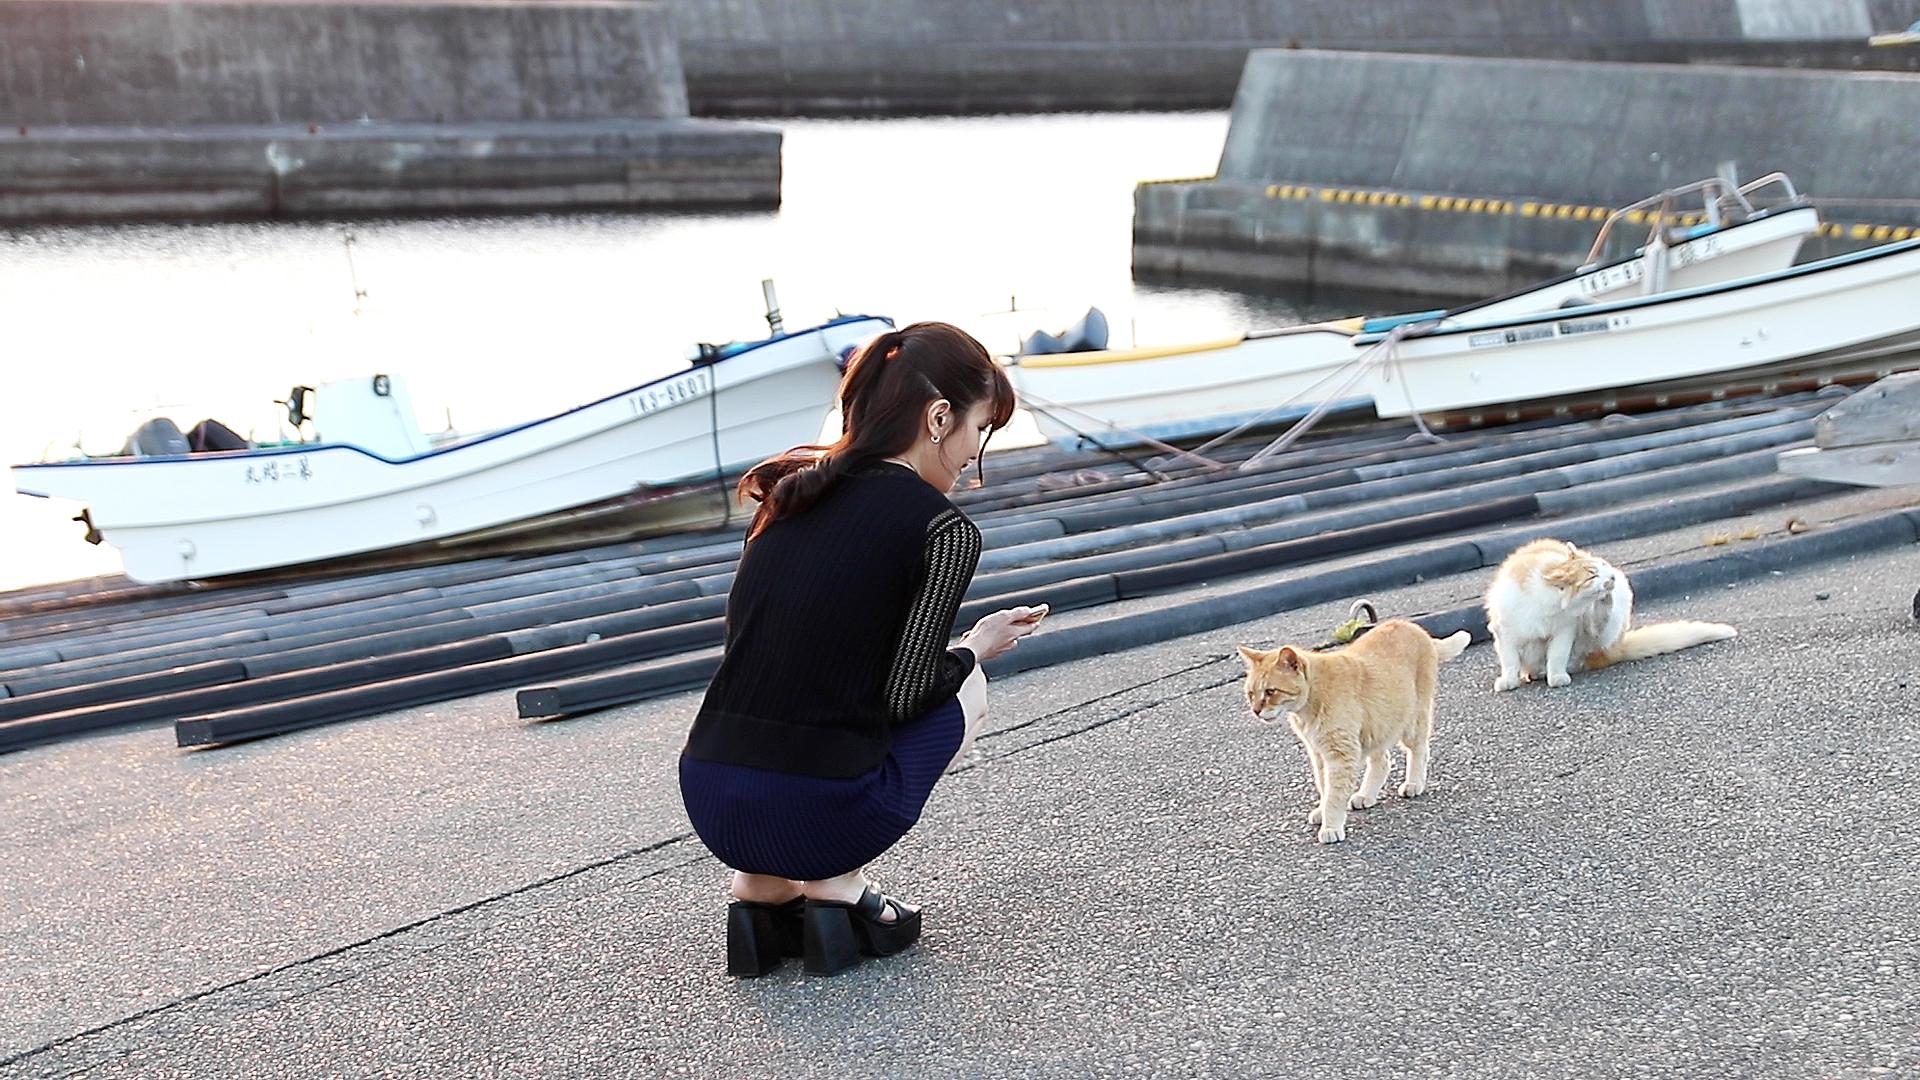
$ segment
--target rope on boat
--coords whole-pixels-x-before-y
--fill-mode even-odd
[[[709,366],[710,435],[713,453],[716,489],[719,496],[722,513],[721,528],[731,525],[733,516],[734,498],[725,480],[723,459],[718,434],[717,402],[718,394],[718,373],[714,366]]]
[[[1324,397],[1303,417],[1278,437],[1239,465],[1241,472],[1253,468],[1290,447],[1303,436],[1355,385],[1374,367],[1384,366],[1390,370],[1389,379],[1397,374],[1420,436],[1434,442],[1444,441],[1431,431],[1413,400],[1397,355],[1397,347],[1402,338],[1427,331],[1438,325],[1437,319],[1396,325],[1379,342],[1332,373],[1349,372],[1337,389]]]
[[[1111,432],[1125,436],[1166,453],[1191,460],[1208,469],[1219,470],[1227,467],[1224,463],[1205,457],[1198,452],[1186,450],[1067,405],[1022,391],[1018,396],[1022,405],[1066,428],[1101,451],[1122,458],[1157,480],[1168,479],[1163,473],[1116,450],[1103,444],[1092,435],[1059,416],[1054,410],[1073,414],[1083,420],[1102,425]]]
[[[1344,365],[1332,370],[1284,401],[1265,410],[1227,432],[1213,438],[1195,448],[1192,453],[1199,454],[1234,438],[1276,414],[1298,405],[1302,399],[1311,395],[1330,380],[1340,375],[1345,369]]]
[[[1402,339],[1438,326],[1436,319],[1394,326],[1377,344],[1281,402],[1191,450],[1185,450],[1075,408],[1028,393],[1020,394],[1023,405],[1068,429],[1100,451],[1123,459],[1159,482],[1169,478],[1161,471],[1101,443],[1097,438],[1056,414],[1055,410],[1069,413],[1177,457],[1191,460],[1212,471],[1228,468],[1225,464],[1204,456],[1205,452],[1236,437],[1275,414],[1291,408],[1336,377],[1346,376],[1332,392],[1322,395],[1310,411],[1278,438],[1237,466],[1240,471],[1251,469],[1286,449],[1308,432],[1373,367],[1385,365],[1398,377],[1419,436],[1433,442],[1445,441],[1431,430],[1413,401],[1396,350]]]
[[[1080,439],[1098,451],[1119,459],[1134,467],[1157,483],[1171,479],[1168,475],[1153,468],[1148,464],[1115,448],[1106,445],[1092,435],[1052,412],[1046,407],[1036,402],[1046,401],[1026,395],[1020,395],[1021,405],[1030,411],[1047,418],[1071,431]],[[1125,434],[1136,434],[1114,427],[1115,431]],[[1065,409],[1069,407],[1047,402],[1052,406]]]

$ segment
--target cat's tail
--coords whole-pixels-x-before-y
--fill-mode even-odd
[[[1471,641],[1471,633],[1466,630],[1460,630],[1446,638],[1432,639],[1438,661],[1445,662],[1458,656],[1467,648]]]
[[[1641,660],[1736,636],[1736,628],[1725,624],[1683,620],[1641,626],[1630,629],[1612,646],[1589,657],[1587,667],[1593,669],[1623,662]]]

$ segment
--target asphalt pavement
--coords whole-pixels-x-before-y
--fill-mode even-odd
[[[942,782],[919,828],[872,870],[882,884],[926,907],[926,939],[909,953],[823,980],[788,966],[764,980],[733,981],[721,970],[725,872],[688,833],[672,774],[695,694],[545,724],[520,721],[504,693],[219,750],[181,752],[155,727],[0,757],[0,1076],[1308,1076],[1920,1076],[1920,629],[1912,615],[1920,549],[1834,562],[1648,605],[1644,618],[1697,617],[1735,623],[1738,639],[1577,678],[1569,689],[1490,693],[1496,662],[1486,645],[1443,667],[1431,793],[1357,813],[1343,845],[1315,843],[1305,759],[1288,731],[1253,720],[1240,699],[1234,643],[1317,642],[1346,614],[1340,603],[1000,680],[976,760]],[[1391,613],[1440,609],[1469,600],[1485,583],[1478,575],[1436,580],[1374,598]],[[1673,554],[1647,539],[1611,552],[1624,561]]]

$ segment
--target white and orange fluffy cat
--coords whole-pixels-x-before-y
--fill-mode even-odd
[[[1326,654],[1290,646],[1264,652],[1243,646],[1238,650],[1247,667],[1246,696],[1254,714],[1269,722],[1284,714],[1306,750],[1319,800],[1307,820],[1320,826],[1319,839],[1323,845],[1343,841],[1348,810],[1375,806],[1389,773],[1393,746],[1405,749],[1407,774],[1399,794],[1410,799],[1425,792],[1430,750],[1438,663],[1461,654],[1471,639],[1466,630],[1437,641],[1415,623],[1392,619],[1375,627],[1344,649]]]
[[[1541,538],[1516,549],[1499,567],[1484,601],[1501,668],[1493,689],[1504,692],[1543,675],[1550,688],[1567,686],[1574,670],[1591,670],[1626,661],[1642,659],[1736,636],[1733,626],[1684,620],[1631,628],[1633,597],[1626,575],[1601,558],[1563,541]]]

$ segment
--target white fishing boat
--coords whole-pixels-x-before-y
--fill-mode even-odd
[[[1913,353],[1920,344],[1920,241],[1911,240],[1854,252],[1734,281],[1501,320],[1407,326],[1400,340],[1388,344],[1379,333],[1355,337],[1355,346],[1384,346],[1358,385],[1372,397],[1379,416],[1402,416],[1589,396],[1602,391],[1612,398],[1669,394],[1735,377],[1761,383],[1879,372],[1913,366]]]
[[[714,486],[718,478],[786,449],[816,441],[836,393],[843,355],[892,325],[883,317],[845,316],[817,326],[751,343],[702,348],[687,369],[546,418],[435,447],[417,430],[403,384],[385,374],[320,388],[310,397],[315,442],[209,453],[174,453],[14,465],[10,473],[17,491],[79,503],[97,538],[120,549],[128,576],[141,583],[199,579],[501,532],[578,508],[690,484]],[[295,394],[296,423],[308,401]]]
[[[1508,295],[1445,309],[1441,319],[1446,326],[1485,322],[1520,315],[1689,289],[1776,271],[1794,264],[1806,239],[1819,233],[1821,222],[1817,209],[1798,194],[1785,174],[1773,173],[1735,189],[1715,177],[1674,189],[1613,211],[1601,226],[1579,270]],[[1633,225],[1648,225],[1645,241],[1624,259],[1605,260],[1616,232]],[[1690,224],[1674,204],[1696,195],[1703,203],[1700,221]],[[1761,192],[1778,188],[1780,202],[1763,208],[1752,202]]]
[[[1341,395],[1338,378],[1361,353],[1368,337],[1404,323],[1438,320],[1446,326],[1486,323],[1522,315],[1699,287],[1791,267],[1805,239],[1820,230],[1819,212],[1778,172],[1737,188],[1717,178],[1686,185],[1614,211],[1603,223],[1580,269],[1521,291],[1451,309],[1369,319],[1357,318],[1253,332],[1210,342],[1133,349],[1097,349],[1011,357],[1010,375],[1044,436],[1063,442],[1090,435],[1108,446],[1210,433],[1252,422],[1280,422],[1303,415],[1321,403],[1334,408],[1363,408],[1373,400],[1365,387]],[[1646,224],[1647,242],[1623,258],[1604,258],[1622,228]],[[1701,205],[1700,221],[1691,225],[1676,206],[1697,197]],[[1769,191],[1777,201],[1763,207],[1754,200]]]
[[[1301,414],[1319,400],[1314,393],[1329,375],[1354,360],[1353,338],[1364,330],[1365,320],[1354,319],[1251,333],[1206,343],[1014,357],[1007,368],[1022,405],[1033,415],[1039,431],[1049,439],[1066,443],[1089,436],[1105,446],[1123,446],[1151,439],[1168,440],[1218,431],[1254,420],[1280,421]],[[1358,397],[1338,405],[1365,405],[1369,399]]]

